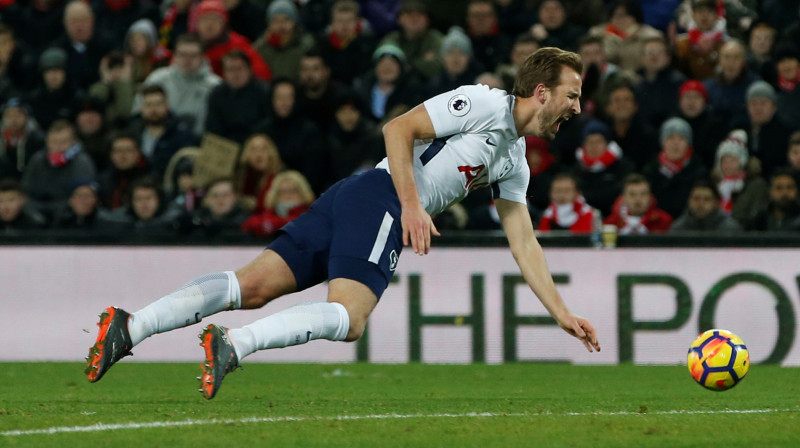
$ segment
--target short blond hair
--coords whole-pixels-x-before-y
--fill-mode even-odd
[[[578,54],[553,47],[545,47],[537,50],[529,56],[520,67],[515,78],[512,94],[522,98],[532,97],[537,85],[542,84],[551,89],[556,88],[559,84],[562,71],[564,67],[571,69],[580,74],[583,68],[582,59]]]
[[[282,183],[290,182],[300,189],[302,204],[309,205],[314,201],[315,196],[306,178],[300,172],[293,170],[289,170],[280,173],[274,178],[264,200],[264,205],[266,209],[273,209],[277,201],[278,191]]]

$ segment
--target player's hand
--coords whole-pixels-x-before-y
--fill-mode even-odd
[[[562,318],[556,318],[561,328],[573,336],[581,340],[589,352],[597,351],[597,352],[601,351],[601,347],[598,341],[596,331],[590,322],[586,319],[568,312],[568,314]]]
[[[423,256],[429,252],[431,241],[431,235],[440,236],[440,234],[433,223],[432,219],[420,204],[413,207],[404,207],[401,216],[401,222],[403,233],[403,245],[411,245],[415,253]]]

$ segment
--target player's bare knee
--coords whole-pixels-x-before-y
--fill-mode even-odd
[[[269,287],[269,283],[262,277],[254,273],[252,270],[246,268],[236,272],[240,287],[242,302],[242,308],[249,309],[253,309],[262,307],[271,300],[276,297],[273,290]]]
[[[353,342],[358,340],[363,334],[365,329],[366,323],[366,319],[358,319],[354,320],[351,314],[350,323],[347,335],[344,341],[347,342]]]

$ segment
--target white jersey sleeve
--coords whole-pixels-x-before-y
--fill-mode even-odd
[[[423,103],[432,122],[437,137],[444,137],[462,133],[479,133],[487,130],[507,127],[509,122],[508,114],[509,106],[508,102],[514,99],[503,91],[496,89],[491,89],[484,85],[461,86],[454,90],[443,93],[427,100]]]
[[[527,205],[527,191],[530,179],[530,171],[526,157],[526,145],[525,138],[523,137],[518,139],[509,151],[509,154],[514,162],[508,173],[501,173],[500,179],[492,186],[493,199],[499,198],[515,202],[523,203]]]

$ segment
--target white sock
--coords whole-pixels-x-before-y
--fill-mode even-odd
[[[238,280],[234,272],[230,271],[207,274],[186,284],[178,290],[156,301],[131,315],[127,326],[134,346],[151,335],[183,327],[200,322],[202,318],[224,310],[237,309],[241,307],[241,293]]]
[[[317,339],[326,339],[334,341],[340,341],[346,338],[350,325],[348,312],[342,304],[334,302],[307,302],[289,308],[259,320],[240,329],[231,329],[229,335],[233,342],[235,350],[239,360],[258,350],[291,346],[301,344]]]

